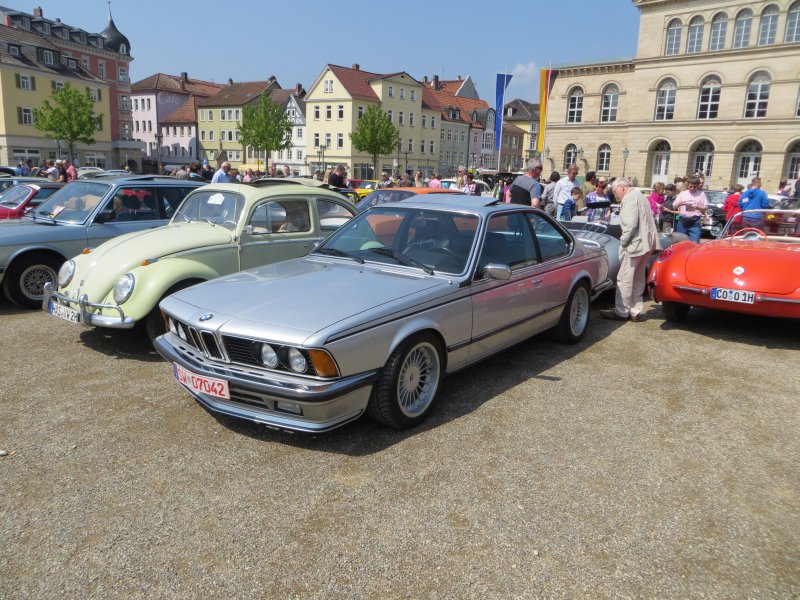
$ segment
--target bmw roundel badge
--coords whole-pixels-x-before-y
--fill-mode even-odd
[[[209,320],[215,316],[211,313],[206,313],[199,317],[199,321],[204,322]]]

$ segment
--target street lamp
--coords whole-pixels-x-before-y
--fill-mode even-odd
[[[163,133],[158,132],[154,135],[156,142],[156,146],[157,168],[157,174],[161,174],[161,162],[160,155],[161,157],[160,150],[161,142],[163,138]]]
[[[626,167],[626,163],[630,153],[629,148],[628,150],[627,145],[623,150],[622,154],[623,158],[623,173],[622,177],[625,178]]]

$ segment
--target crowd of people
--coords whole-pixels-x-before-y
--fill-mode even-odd
[[[70,160],[66,159],[51,160],[43,161],[39,166],[35,166],[31,159],[20,162],[14,169],[15,175],[26,177],[40,177],[47,178],[55,182],[69,182],[77,179],[78,175],[75,167]]]

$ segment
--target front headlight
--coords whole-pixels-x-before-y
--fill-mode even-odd
[[[714,213],[713,209],[708,209],[705,211],[705,215],[709,217],[712,217]]]
[[[121,304],[128,300],[134,290],[135,280],[134,276],[130,273],[127,273],[118,279],[114,287],[113,294],[114,301],[118,304]]]
[[[306,359],[300,351],[295,348],[290,348],[288,353],[289,365],[292,370],[298,373],[304,373],[307,369],[307,363]]]
[[[264,365],[269,368],[276,368],[279,363],[279,359],[276,351],[268,344],[264,343],[261,347],[261,360]]]
[[[58,283],[59,287],[66,287],[71,281],[74,275],[76,266],[74,260],[70,259],[64,263],[59,270],[57,278]]]

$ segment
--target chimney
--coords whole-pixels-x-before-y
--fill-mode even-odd
[[[425,75],[423,79],[423,83],[426,85],[427,85],[429,80],[427,75]]]
[[[460,75],[461,74],[457,75],[457,80],[460,81],[462,80],[462,76]]]
[[[188,73],[186,72],[181,72],[181,79],[183,83],[188,82]]]
[[[267,82],[272,83],[276,81],[276,77],[274,75],[270,75]]]
[[[302,94],[303,87],[301,83],[297,83],[295,87],[295,92],[298,96]]]
[[[233,85],[233,79],[231,78],[229,78],[228,83],[228,85]]]
[[[4,15],[3,18],[3,23],[4,25],[9,27],[13,26],[13,19],[8,15]]]
[[[436,90],[440,89],[439,84],[439,77],[438,75],[434,75],[431,87]]]
[[[35,17],[39,17],[39,18],[43,17],[43,12],[41,7],[37,7],[33,9],[33,13]]]
[[[360,70],[360,65],[357,63],[353,63],[351,68],[354,70]]]

